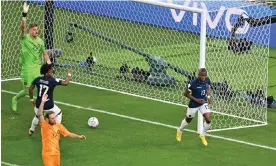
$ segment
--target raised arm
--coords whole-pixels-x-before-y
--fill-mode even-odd
[[[47,51],[45,49],[43,52],[44,60],[48,63],[46,64],[51,64],[51,61]]]
[[[23,17],[23,18],[21,22],[21,35],[24,36],[26,35],[26,17]]]
[[[61,82],[61,85],[66,86],[68,85],[72,76],[72,70],[70,69],[67,74],[66,79],[66,80]]]
[[[42,98],[41,103],[39,107],[39,110],[37,114],[39,121],[40,122],[44,121],[44,117],[42,113],[43,113],[44,107],[45,102],[49,100],[48,97],[47,93],[46,95],[45,93]]]
[[[26,35],[27,28],[26,27],[26,23],[27,15],[29,7],[25,1],[23,5],[23,10],[22,14],[23,18],[21,22],[21,35],[24,36]]]

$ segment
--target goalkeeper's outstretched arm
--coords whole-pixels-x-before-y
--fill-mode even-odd
[[[51,64],[51,61],[47,51],[45,49],[43,53],[44,58],[47,63],[47,64]]]
[[[26,35],[27,28],[26,24],[27,16],[29,8],[29,4],[28,6],[26,2],[24,2],[23,7],[22,17],[23,16],[21,23],[21,35],[24,36]],[[43,53],[44,58],[47,63],[47,64],[51,64],[51,61],[49,56],[46,50],[45,51],[45,47]]]
[[[23,17],[23,18],[21,22],[21,36],[25,36],[26,32],[26,17]]]
[[[26,26],[27,12],[28,14],[29,4],[28,6],[26,2],[24,2],[23,6],[23,10],[22,14],[23,18],[21,22],[21,35],[24,36],[26,35],[26,28],[27,30]]]

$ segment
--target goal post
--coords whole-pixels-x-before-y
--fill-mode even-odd
[[[266,108],[268,56],[269,51],[270,9],[264,4],[241,2],[236,1],[231,3],[224,1],[217,2],[203,1],[198,2],[190,0],[173,4],[173,0],[153,1],[135,0],[128,1],[29,1],[30,7],[27,20],[27,24],[35,22],[39,24],[45,43],[54,61],[55,73],[57,77],[63,77],[69,68],[73,68],[74,74],[73,81],[78,84],[120,93],[180,106],[187,107],[188,101],[183,95],[189,81],[197,77],[198,68],[206,67],[212,83],[211,87],[214,104],[212,108],[212,125],[209,132],[267,125],[267,112]],[[18,61],[20,51],[19,42],[20,32],[16,26],[20,21],[19,17],[22,10],[22,3],[14,1],[8,2],[4,1],[1,5],[1,23],[4,25],[1,30],[3,36],[2,40],[1,76],[4,81],[20,77],[20,68]],[[197,132],[201,132],[203,125],[203,116],[198,113]]]
[[[199,64],[199,68],[205,68],[205,64],[206,42],[206,10],[197,8],[182,6],[174,4],[171,4],[163,2],[158,1],[142,0],[134,0],[135,2],[146,3],[151,5],[155,5],[163,7],[181,10],[195,13],[199,13],[201,16],[200,36],[200,47]],[[203,128],[203,117],[201,113],[199,112],[198,111],[197,128],[197,132],[200,133],[202,132]]]
[[[54,48],[54,40],[53,36],[54,30],[54,1],[50,0],[46,0],[45,2],[44,11],[44,31],[45,47],[48,51],[49,50]],[[55,58],[51,57],[51,62],[55,63]],[[49,57],[51,55],[50,53]]]

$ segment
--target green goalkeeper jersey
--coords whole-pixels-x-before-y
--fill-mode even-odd
[[[41,64],[41,52],[42,54],[45,50],[45,46],[43,41],[41,38],[37,37],[34,39],[31,38],[30,34],[26,34],[26,35],[22,37],[21,43],[22,47],[22,53],[19,61],[22,67],[22,70],[26,70],[36,68],[40,68]]]

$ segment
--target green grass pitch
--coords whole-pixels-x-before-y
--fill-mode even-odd
[[[61,164],[65,166],[110,165],[188,165],[192,166],[207,165],[219,166],[223,165],[246,166],[274,165],[276,151],[260,147],[256,147],[253,145],[263,145],[276,149],[275,133],[276,123],[276,111],[268,109],[268,125],[263,127],[216,132],[210,133],[225,138],[231,138],[253,144],[248,145],[207,136],[209,147],[203,147],[196,133],[188,132],[183,132],[183,141],[179,144],[175,139],[176,130],[169,127],[152,124],[142,121],[137,121],[131,117],[178,127],[186,112],[185,108],[116,93],[73,84],[66,87],[58,87],[55,91],[55,100],[60,102],[56,104],[63,110],[63,122],[67,129],[73,132],[86,135],[88,140],[75,140],[68,138],[61,138]],[[190,34],[144,26],[139,27],[135,24],[89,15],[80,16],[76,13],[63,10],[55,10],[55,44],[64,50],[64,55],[59,61],[65,63],[75,63],[67,60],[84,60],[91,50],[95,52],[97,59],[108,69],[100,71],[105,74],[110,71],[112,80],[116,74],[116,69],[120,68],[122,58],[131,66],[139,65],[147,69],[147,63],[139,56],[77,30],[74,43],[69,44],[64,41],[67,24],[78,19],[80,23],[84,24],[119,40],[124,41],[146,52],[156,55],[163,54],[166,60],[179,66],[193,71],[198,65],[197,57],[192,56],[199,53],[197,37]],[[18,92],[21,88],[20,81],[1,82],[1,100],[1,135],[2,165],[7,165],[3,162],[24,166],[37,166],[42,165],[41,152],[41,139],[39,126],[33,137],[27,135],[34,113],[27,97],[20,100],[18,104],[18,113],[12,113],[10,106],[13,92]],[[20,52],[20,34],[21,4],[14,2],[2,2],[1,6],[2,22],[2,48],[1,52],[2,68],[1,76],[5,78],[6,76],[18,77],[20,73],[18,69],[18,52]],[[182,91],[173,89],[147,89],[149,86],[117,80],[111,85],[106,78],[87,74],[83,68],[74,68],[74,73],[80,73],[74,76],[75,81],[102,86],[122,88],[122,84],[129,87],[132,92],[146,94],[154,96],[159,93],[172,94],[176,95],[176,101],[182,101]],[[227,60],[234,63],[239,62],[236,70],[228,66],[221,66],[210,59],[206,61],[215,80],[220,81],[216,69],[225,67],[233,72],[229,82],[238,88],[244,89],[235,83],[234,79],[240,79],[242,73],[238,72],[247,62],[241,57],[235,57],[230,55]],[[276,96],[276,80],[275,76],[276,64],[276,49],[271,48],[268,69],[268,94]],[[208,39],[209,58],[213,58],[212,54],[221,50],[221,54],[230,54],[223,50],[225,43],[218,40]],[[31,4],[30,9],[36,9],[36,15],[31,14],[27,22],[37,22],[43,26],[43,8]],[[87,121],[90,116],[96,116],[100,122],[99,128],[95,129],[88,128]],[[192,63],[188,65],[178,61],[183,52]],[[123,30],[118,31],[118,27],[125,27],[131,34],[133,30],[133,36],[127,38]],[[58,76],[64,76],[67,70],[60,67],[57,71]],[[187,129],[196,130],[196,118]],[[89,110],[89,108],[106,111],[101,113]],[[109,113],[128,116],[127,118],[115,116]],[[140,37],[142,33],[149,40],[144,40]],[[189,43],[184,44],[186,37],[190,37]],[[179,79],[185,80],[172,72],[168,71]],[[116,25],[113,31],[108,25]],[[254,64],[259,58],[252,58]],[[220,44],[221,48],[212,46]],[[184,41],[175,40],[176,38]]]

